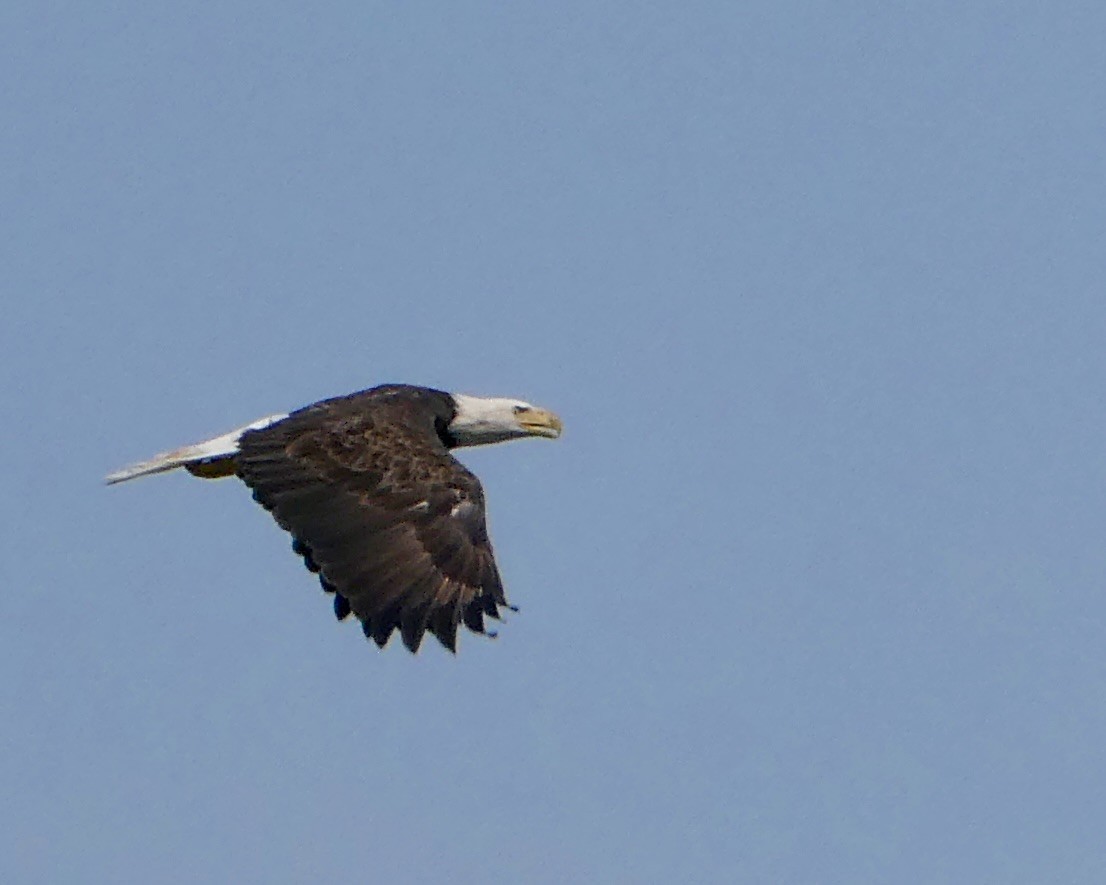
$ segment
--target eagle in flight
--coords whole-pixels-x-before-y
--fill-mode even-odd
[[[563,426],[556,414],[515,399],[465,396],[417,386],[389,384],[341,397],[324,400],[287,414],[272,415],[213,439],[167,452],[108,475],[108,485],[181,467],[202,478],[237,476],[252,489],[253,496],[292,537],[292,547],[333,597],[334,613],[340,621],[352,615],[361,622],[365,636],[382,648],[396,629],[409,651],[416,652],[427,630],[454,652],[459,624],[485,634],[485,617],[498,618],[500,606],[509,608],[487,531],[484,494],[479,480],[450,454],[453,448],[494,443],[530,436],[557,438]]]

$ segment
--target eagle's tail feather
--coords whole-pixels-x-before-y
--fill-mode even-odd
[[[235,471],[234,457],[238,452],[238,440],[247,431],[265,428],[285,418],[286,414],[268,416],[252,423],[206,441],[159,454],[148,460],[130,465],[108,475],[105,479],[106,484],[115,484],[139,477],[168,471],[183,466],[194,475],[206,478],[217,478],[233,475]]]

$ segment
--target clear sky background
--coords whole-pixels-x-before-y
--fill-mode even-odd
[[[1106,422],[1102,410],[1106,365],[1106,12],[1100,2],[335,3],[5,3],[0,10],[0,351],[5,493],[0,499],[0,878],[7,882],[564,882],[1099,882],[1106,865]],[[266,415],[389,380],[527,398],[564,416],[565,437],[464,453],[487,487],[493,536],[512,600],[522,607],[493,642],[466,633],[455,658],[430,641],[416,658],[395,643],[382,653],[332,616],[327,599],[241,484],[172,475],[107,489],[100,478],[114,467]]]

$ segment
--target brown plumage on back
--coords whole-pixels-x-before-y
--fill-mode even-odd
[[[416,651],[428,630],[453,652],[459,624],[484,634],[484,616],[496,618],[507,602],[487,531],[481,482],[449,453],[453,447],[485,444],[529,436],[559,437],[561,426],[556,415],[517,400],[476,398],[408,385],[387,385],[351,395],[323,401],[287,415],[274,415],[206,442],[174,450],[108,476],[109,484],[184,466],[195,475],[210,478],[236,473],[253,491],[253,496],[293,538],[293,548],[334,598],[334,612],[340,620],[352,614],[360,620],[365,635],[382,647],[397,629],[408,649]]]
[[[361,620],[365,633],[381,646],[399,628],[405,645],[415,652],[426,629],[454,651],[458,623],[484,633],[483,615],[498,617],[498,606],[507,604],[485,525],[484,496],[478,479],[451,456],[437,428],[446,428],[454,415],[448,398],[426,395],[418,401],[371,391],[309,407],[270,427],[245,433],[239,442],[238,474],[254,491],[254,498],[273,514],[279,525],[293,535],[295,549],[335,597],[335,610],[340,618],[351,612]]]

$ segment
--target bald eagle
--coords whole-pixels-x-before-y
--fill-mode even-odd
[[[292,534],[292,547],[333,598],[334,615],[341,621],[352,615],[360,621],[365,636],[382,648],[396,629],[410,652],[416,652],[427,630],[454,652],[459,624],[485,634],[485,617],[497,618],[508,604],[487,531],[484,494],[479,480],[450,454],[453,448],[488,444],[530,436],[557,438],[562,424],[555,414],[520,400],[466,396],[423,387],[392,384],[318,402],[288,414],[272,415],[215,438],[165,453],[108,475],[108,485],[181,467],[202,478],[237,476],[252,489],[254,499],[272,514],[279,526]]]

